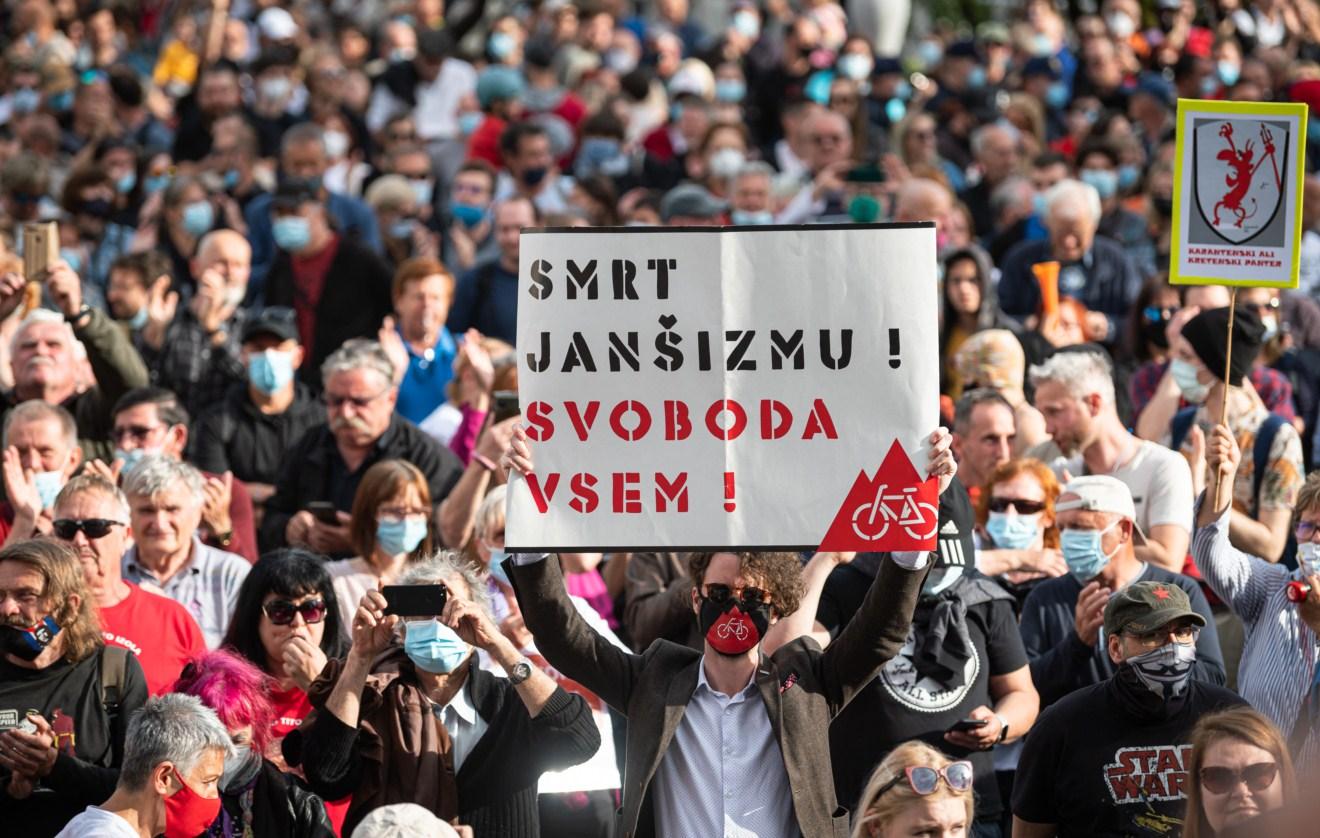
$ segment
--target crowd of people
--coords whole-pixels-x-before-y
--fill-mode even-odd
[[[0,4],[0,475],[0,822],[33,836],[405,836],[972,836],[1302,835],[1314,828],[1314,803],[1302,790],[1320,767],[1320,476],[1312,472],[1320,426],[1320,175],[1306,174],[1298,289],[1168,285],[1177,99],[1320,103],[1320,5],[1313,0],[1027,0],[1023,3],[837,0],[527,0],[6,0]],[[536,460],[516,410],[519,236],[527,228],[858,223],[934,221],[939,255],[941,430],[931,429],[926,474],[940,482],[938,549],[888,554],[742,552],[509,554],[504,543],[506,483]],[[30,225],[56,221],[58,259],[24,252]],[[1295,138],[1320,153],[1320,131]]]

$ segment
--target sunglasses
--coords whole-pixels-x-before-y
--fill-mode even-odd
[[[1230,792],[1241,782],[1245,782],[1251,792],[1259,793],[1270,787],[1276,778],[1278,771],[1277,762],[1263,762],[1249,765],[1240,770],[1217,766],[1200,768],[1201,785],[1209,792],[1215,794],[1224,794]]]
[[[1006,512],[1011,508],[1019,515],[1032,515],[1042,512],[1045,508],[1045,503],[1040,501],[1033,501],[1011,498],[992,498],[988,504],[988,509],[993,512],[1000,513]]]
[[[324,618],[327,611],[326,602],[322,599],[315,599],[296,604],[288,600],[276,599],[262,605],[263,611],[273,624],[282,626],[292,624],[296,614],[301,614],[305,622],[309,624],[320,623]]]
[[[771,594],[763,589],[753,586],[747,586],[736,590],[727,585],[720,583],[709,583],[705,585],[706,591],[703,597],[717,605],[723,605],[734,599],[735,595],[740,603],[749,606],[755,606],[771,602]]]
[[[113,429],[110,433],[111,441],[118,443],[122,441],[126,437],[138,442],[142,442],[156,431],[168,426],[163,424],[149,427],[145,426],[128,426]]]
[[[1143,309],[1143,316],[1147,321],[1152,323],[1168,321],[1180,309],[1176,307],[1162,308],[1153,306],[1149,306]]]
[[[922,796],[933,794],[937,790],[941,777],[951,790],[961,792],[969,790],[973,782],[973,765],[968,761],[957,761],[939,769],[923,766],[909,766],[904,769],[904,773],[892,779],[878,790],[876,799],[905,779],[915,793]]]
[[[1299,521],[1295,529],[1295,534],[1298,541],[1303,542],[1311,541],[1318,529],[1320,531],[1320,523],[1305,521]]]
[[[114,526],[124,526],[123,522],[107,519],[91,518],[89,519],[58,519],[53,521],[52,528],[57,537],[66,541],[72,540],[79,531],[83,531],[88,539],[93,540],[101,538],[109,534]]]

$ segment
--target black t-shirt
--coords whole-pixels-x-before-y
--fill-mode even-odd
[[[0,731],[20,725],[28,711],[38,711],[54,728],[60,753],[50,774],[27,799],[15,800],[8,795],[8,771],[0,780],[0,823],[12,828],[21,825],[20,833],[27,838],[56,835],[68,821],[88,806],[103,803],[114,790],[123,753],[125,731],[131,714],[145,703],[148,693],[143,672],[135,656],[128,655],[121,705],[113,725],[102,702],[101,651],[76,664],[61,661],[40,671],[19,667],[0,656]]]
[[[910,739],[920,739],[952,756],[973,762],[978,819],[996,819],[1004,808],[996,782],[991,751],[963,751],[944,740],[943,735],[953,724],[979,706],[994,707],[989,691],[990,677],[1011,673],[1027,665],[1027,658],[1018,631],[1011,598],[1003,598],[973,605],[966,610],[966,624],[976,654],[966,663],[964,684],[954,689],[918,674],[911,659],[916,645],[915,629],[911,629],[901,652],[882,667],[879,673],[832,722],[829,737],[838,803],[853,809],[876,764],[895,746]],[[830,574],[817,616],[833,636],[851,618],[872,580],[856,567],[844,564]]]
[[[1071,836],[1166,836],[1180,834],[1188,781],[1186,765],[1190,755],[1189,734],[1197,719],[1208,712],[1244,704],[1239,696],[1223,688],[1192,680],[1188,696],[1180,710],[1165,719],[1137,718],[1125,708],[1117,676],[1067,695],[1040,715],[1026,740],[1015,778],[1011,807],[1015,816],[1032,823],[1057,824],[1060,838]]]

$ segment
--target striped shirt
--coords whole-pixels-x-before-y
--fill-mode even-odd
[[[199,624],[208,648],[214,649],[218,647],[226,632],[240,587],[252,566],[242,557],[203,544],[194,533],[191,557],[188,563],[162,584],[154,572],[138,561],[136,545],[129,549],[122,560],[122,573],[124,580],[175,600],[184,606]]]
[[[1232,547],[1228,539],[1229,515],[1228,510],[1216,521],[1195,531],[1191,553],[1205,581],[1246,625],[1246,639],[1237,680],[1242,697],[1274,722],[1288,738],[1304,712],[1320,717],[1320,707],[1305,708],[1320,653],[1320,639],[1301,618],[1297,607],[1286,598],[1286,584],[1301,575],[1279,564],[1270,563]],[[1299,766],[1320,766],[1320,736],[1313,725],[1300,752]]]

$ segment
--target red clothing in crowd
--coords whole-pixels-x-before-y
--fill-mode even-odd
[[[488,114],[469,138],[466,157],[470,160],[482,160],[488,163],[498,170],[503,167],[503,160],[499,145],[499,138],[508,124],[502,119]]]
[[[340,238],[333,233],[330,243],[319,252],[308,256],[291,254],[291,270],[294,282],[294,305],[301,344],[305,347],[315,346],[317,308],[324,288],[325,279],[338,252]]]
[[[120,646],[134,653],[143,669],[150,694],[154,696],[169,692],[187,662],[207,651],[200,627],[184,607],[174,600],[145,590],[128,582],[129,595],[117,605],[99,609],[103,638],[108,645]]]
[[[299,728],[306,717],[313,709],[305,691],[295,685],[287,690],[273,689],[270,695],[273,713],[271,729],[272,748],[278,751],[280,741],[291,732]],[[340,800],[325,802],[326,810],[336,834],[341,836],[344,821],[351,801],[351,795]]]

